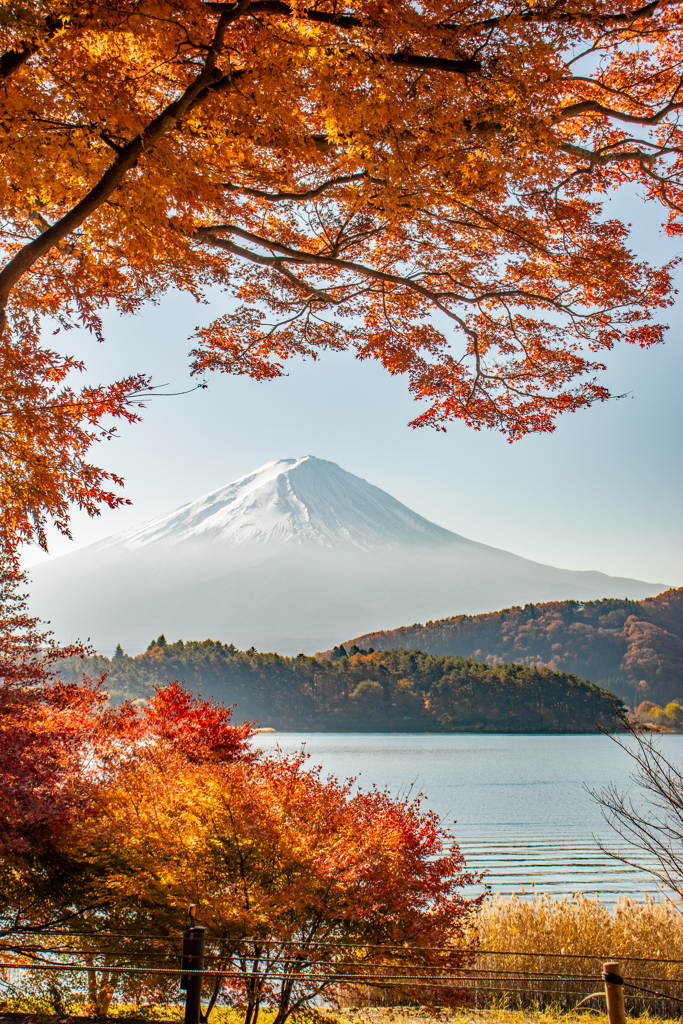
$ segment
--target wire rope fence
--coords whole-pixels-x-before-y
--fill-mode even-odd
[[[590,1007],[603,1012],[611,990],[632,1015],[683,1016],[683,959],[619,955],[618,961],[605,950],[592,954],[536,950],[476,948],[472,946],[416,947],[327,941],[210,935],[195,923],[182,934],[48,930],[6,935],[0,939],[0,976],[7,990],[18,993],[43,981],[89,996],[98,1016],[106,1013],[115,993],[120,1001],[145,997],[179,1007],[185,1001],[185,1024],[198,1024],[214,1006],[227,1005],[257,1008],[248,1018],[255,1024],[259,1006],[282,1006],[284,992],[291,1003],[303,1006],[312,999],[332,1007],[406,1006],[535,1007]],[[622,1024],[610,1012],[610,1024]],[[105,994],[97,1003],[97,992]]]

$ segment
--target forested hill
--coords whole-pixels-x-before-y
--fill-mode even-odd
[[[416,648],[432,654],[468,657],[490,664],[500,661],[532,665],[544,665],[558,671],[573,673],[612,690],[630,704],[647,699],[663,705],[683,699],[683,588],[662,593],[656,597],[637,601],[610,599],[586,602],[568,601],[526,605],[474,616],[460,616],[362,636],[344,645],[385,650],[399,647]]]
[[[517,665],[486,666],[474,660],[402,650],[348,655],[338,650],[331,659],[320,660],[302,655],[292,658],[246,651],[212,641],[167,644],[163,636],[145,653],[131,658],[121,654],[113,658],[73,659],[64,665],[61,673],[70,680],[80,679],[83,669],[91,676],[109,672],[105,685],[113,702],[147,697],[156,685],[174,679],[185,680],[189,687],[236,706],[236,720],[256,720],[260,726],[282,730],[385,731],[594,732],[597,720],[609,727],[613,721],[614,695],[571,675]]]

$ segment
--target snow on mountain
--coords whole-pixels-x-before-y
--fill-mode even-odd
[[[306,456],[299,459],[288,459],[272,462],[172,512],[119,534],[102,543],[133,550],[150,544],[175,544],[190,540],[206,540],[224,545],[267,544],[314,544],[328,547],[340,544],[350,544],[362,548],[388,544],[437,543],[455,539],[456,535],[430,522],[412,511],[385,492],[328,461]]]
[[[346,637],[464,613],[473,614],[530,602],[611,597],[642,598],[660,593],[665,585],[550,567],[462,537],[425,520],[382,490],[327,461],[310,456],[271,463],[172,512],[73,553],[32,567],[31,610],[50,622],[59,640],[89,637],[100,652],[110,654],[119,641],[128,653],[137,653],[162,631],[170,639],[200,640],[207,638],[289,654],[326,649]]]

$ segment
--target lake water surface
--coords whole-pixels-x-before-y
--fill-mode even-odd
[[[623,865],[599,851],[595,836],[618,845],[588,789],[599,789],[612,782],[627,790],[633,760],[615,742],[602,735],[565,735],[280,733],[258,735],[254,740],[266,750],[279,746],[287,753],[304,746],[313,763],[322,765],[326,773],[342,777],[357,776],[359,787],[386,786],[395,794],[423,792],[426,804],[451,826],[471,868],[488,869],[487,882],[494,892],[544,891],[559,896],[584,891],[612,903],[621,894],[658,896],[659,886],[647,873]],[[658,738],[671,760],[683,760],[683,735],[666,735]]]

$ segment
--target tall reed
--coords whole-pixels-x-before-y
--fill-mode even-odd
[[[533,897],[495,897],[485,903],[457,944],[465,953],[462,970],[455,973],[449,986],[445,975],[429,995],[427,1001],[437,1003],[448,991],[450,1004],[459,988],[461,1002],[478,1007],[562,1007],[568,1010],[592,993],[605,992],[601,976],[603,961],[619,961],[626,982],[637,987],[625,987],[628,1013],[644,1013],[669,1017],[683,1015],[683,910],[670,900],[659,902],[622,897],[612,910],[598,899],[579,894],[571,898],[556,899],[546,894]],[[361,984],[339,987],[338,998],[341,1006],[392,1006],[413,1004],[420,999],[415,986],[395,984],[387,987]],[[593,998],[587,1005],[604,1012],[604,997]],[[642,988],[662,994],[668,998],[653,997]],[[680,959],[680,963],[658,962]]]
[[[625,992],[629,1010],[673,1014],[683,1013],[683,963],[660,963],[656,960],[683,960],[683,915],[679,906],[670,900],[656,902],[649,898],[642,901],[623,896],[612,911],[598,899],[579,894],[571,898],[555,899],[548,895],[540,895],[533,898],[495,897],[483,906],[466,935],[466,944],[473,948],[492,952],[478,954],[473,964],[482,974],[476,998],[477,1005],[485,1005],[493,999],[502,1000],[512,1005],[548,1004],[574,1005],[584,997],[603,988],[600,978],[603,961],[620,960],[627,985]],[[644,988],[682,999],[680,1003],[652,997]],[[589,1004],[601,1009],[604,1002],[596,998]],[[529,974],[546,975],[532,978]]]

